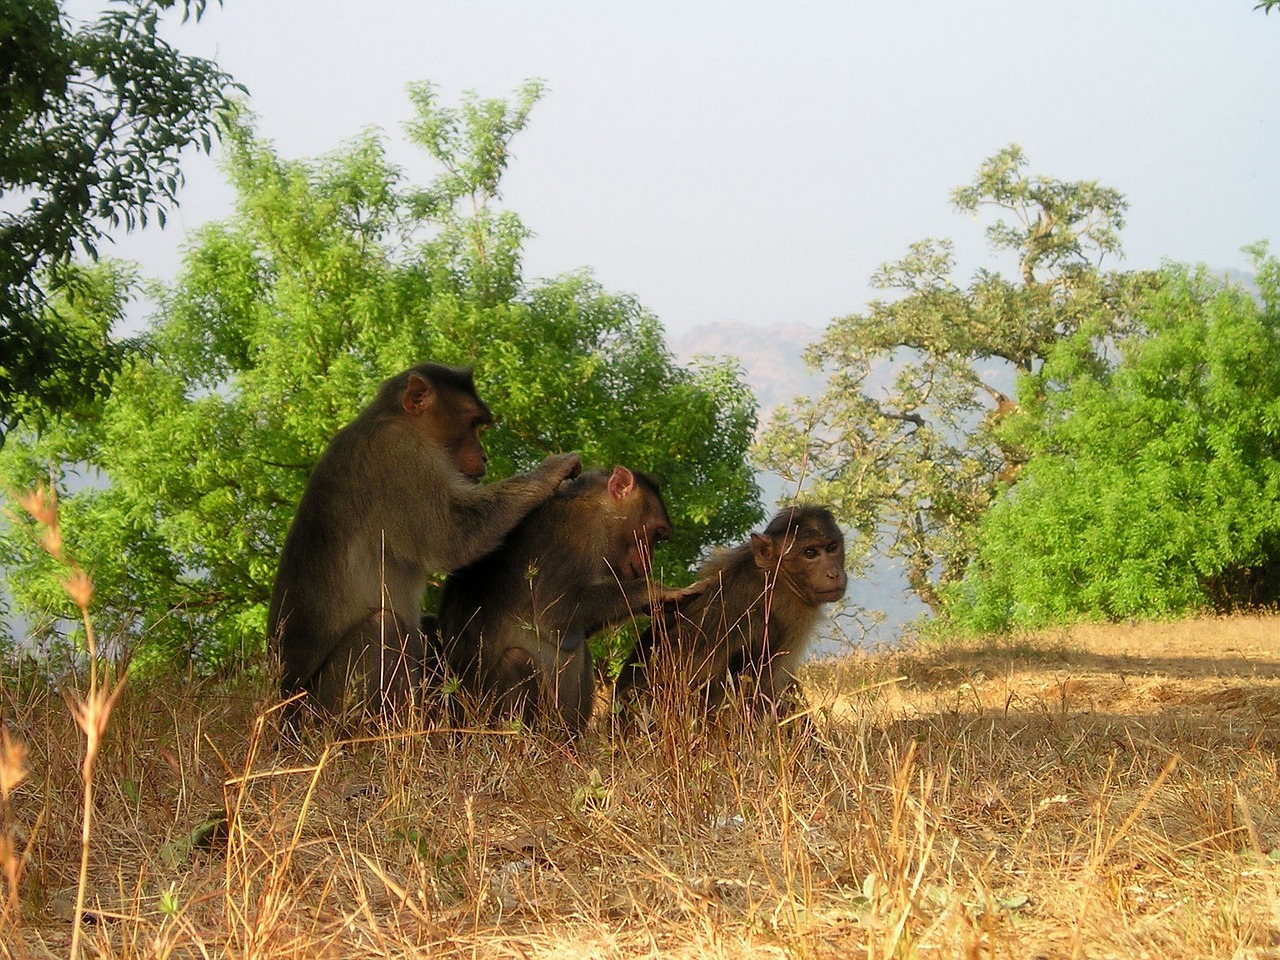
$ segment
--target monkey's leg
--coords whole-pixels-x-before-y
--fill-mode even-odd
[[[488,672],[485,692],[493,698],[495,718],[506,717],[517,717],[527,726],[532,726],[536,716],[538,693],[538,669],[534,655],[522,647],[512,646],[501,652]]]
[[[615,699],[627,696],[629,691],[648,692],[653,684],[650,672],[653,668],[654,655],[659,643],[669,644],[671,629],[666,622],[655,617],[651,625],[642,632],[615,683]]]
[[[771,654],[766,650],[758,666],[753,665],[757,682],[755,692],[756,707],[758,712],[786,712],[793,708],[803,705],[796,674],[801,659],[794,650],[784,649]]]
[[[337,713],[350,706],[368,712],[388,713],[412,702],[424,678],[425,649],[421,631],[405,623],[390,610],[379,610],[347,633],[336,646],[310,684],[311,694],[326,711]]]
[[[569,653],[560,652],[555,659],[552,675],[547,678],[554,686],[549,692],[553,697],[560,720],[571,735],[579,734],[588,724],[594,708],[594,672],[592,659],[588,647],[585,643]]]
[[[420,619],[420,629],[423,635],[425,645],[429,648],[437,648],[443,645],[440,630],[439,618],[431,614],[423,614]]]

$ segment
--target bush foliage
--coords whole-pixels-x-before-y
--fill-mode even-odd
[[[19,421],[38,426],[52,413],[75,410],[102,397],[135,344],[59,308],[68,296],[75,296],[79,272],[67,266],[77,253],[96,257],[99,244],[112,230],[146,225],[151,218],[163,226],[181,185],[180,157],[190,146],[210,150],[218,114],[229,106],[228,93],[240,88],[211,60],[183,55],[165,39],[165,13],[178,5],[185,20],[201,18],[206,0],[114,0],[96,19],[73,28],[62,0],[25,0],[0,7],[0,193],[5,199],[0,211],[0,446]]]
[[[949,241],[925,240],[872,277],[876,286],[894,295],[872,301],[864,312],[834,319],[806,358],[829,376],[825,393],[779,411],[757,448],[766,466],[832,504],[855,532],[849,555],[856,566],[878,551],[901,564],[911,591],[948,625],[985,630],[1040,626],[1083,618],[1154,617],[1274,601],[1280,593],[1280,467],[1276,428],[1280,396],[1276,263],[1264,246],[1252,247],[1258,296],[1199,270],[1171,265],[1162,272],[1101,270],[1103,258],[1118,255],[1127,202],[1119,192],[1092,181],[1064,181],[1027,174],[1025,154],[1013,145],[984,160],[971,184],[951,194],[958,212],[993,216],[986,229],[993,250],[1016,259],[1012,276],[986,267],[962,284]]]
[[[960,622],[980,630],[1026,627],[1085,618],[1152,618],[1280,600],[1280,264],[1262,245],[1252,249],[1259,295],[1197,269],[1170,265],[1135,313],[1133,329],[1110,339],[1086,325],[1056,346],[1040,369],[1023,376],[1018,393],[1025,398],[1020,415],[1001,426],[1010,440],[1026,447],[1029,457],[1016,482],[981,520],[976,561],[950,595],[949,612]]]
[[[106,635],[133,649],[136,665],[189,661],[216,667],[259,653],[265,644],[265,609],[280,547],[309,470],[331,436],[370,398],[380,380],[424,359],[475,366],[479,388],[501,419],[487,437],[492,479],[530,468],[550,452],[577,449],[589,465],[621,463],[656,473],[664,484],[678,535],[658,556],[674,578],[709,545],[737,538],[761,516],[760,497],[745,456],[755,424],[755,400],[733,365],[677,366],[665,346],[661,326],[634,298],[608,293],[585,272],[531,284],[520,273],[521,245],[529,233],[514,213],[496,208],[509,140],[522,129],[541,88],[530,83],[515,102],[469,98],[458,108],[441,107],[428,84],[413,89],[418,116],[409,135],[428,149],[443,173],[425,189],[405,184],[373,132],[314,162],[285,162],[238,117],[223,135],[238,205],[232,219],[205,227],[188,248],[175,286],[153,290],[159,304],[144,354],[126,363],[109,398],[86,416],[63,418],[40,434],[13,434],[0,459],[4,484],[18,490],[49,476],[65,491],[61,515],[72,553],[97,579],[94,616]],[[66,598],[32,537],[15,522],[0,544],[18,609],[34,617],[32,636],[50,641],[63,636]],[[106,263],[83,272],[97,297],[58,305],[104,323],[118,318],[133,287],[130,273]]]

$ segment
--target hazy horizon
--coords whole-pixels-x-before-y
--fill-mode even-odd
[[[733,320],[760,326],[794,322],[821,329],[831,317],[863,309],[872,272],[924,237],[953,237],[964,274],[991,260],[980,226],[950,210],[950,191],[968,182],[981,161],[1013,141],[1024,146],[1032,174],[1101,181],[1130,200],[1123,267],[1155,267],[1165,258],[1242,270],[1244,244],[1280,238],[1280,179],[1273,175],[1280,147],[1273,93],[1280,88],[1280,17],[1253,10],[1254,0],[1151,5],[1094,1],[1069,6],[998,2],[962,6],[930,0],[908,6],[864,2],[599,4],[568,0],[548,9],[508,0],[461,4],[276,0],[227,0],[184,26],[172,14],[165,33],[186,52],[213,57],[249,89],[258,129],[288,159],[326,154],[370,126],[385,131],[391,158],[419,183],[433,173],[423,152],[406,144],[402,130],[411,113],[405,85],[430,80],[449,104],[470,88],[483,97],[508,97],[529,77],[544,78],[548,91],[515,141],[503,199],[536,234],[526,247],[526,277],[550,276],[587,266],[609,290],[635,294],[675,337],[699,324]],[[114,252],[141,261],[148,276],[172,277],[189,231],[231,212],[232,194],[215,162],[193,154],[186,159],[187,185],[167,230],[123,238]],[[74,13],[94,15],[101,5],[75,0]]]

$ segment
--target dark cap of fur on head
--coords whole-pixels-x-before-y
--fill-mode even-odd
[[[417,373],[442,386],[463,392],[476,393],[473,369],[468,367],[454,367],[432,362],[425,362],[410,369],[406,374]]]
[[[835,525],[835,519],[829,507],[824,505],[807,505],[797,504],[779,511],[764,530],[764,535],[775,538],[789,532],[794,533],[797,538],[803,538],[823,536],[827,534],[831,525]]]

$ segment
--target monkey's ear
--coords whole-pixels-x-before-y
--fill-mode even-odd
[[[772,537],[755,533],[751,533],[751,541],[756,567],[762,570],[771,570],[776,568],[778,564],[778,558],[775,551],[776,546]]]
[[[436,396],[436,390],[431,381],[415,373],[411,373],[401,401],[403,409],[410,414],[421,414],[427,411],[434,403]]]
[[[633,473],[624,466],[616,466],[608,482],[608,491],[612,498],[619,501],[630,495],[635,488],[636,482]]]

